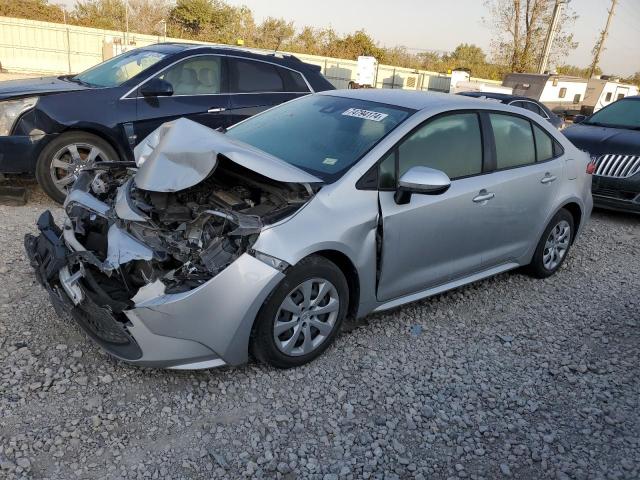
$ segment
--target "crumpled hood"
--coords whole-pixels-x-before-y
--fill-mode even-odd
[[[5,99],[29,96],[55,93],[78,90],[84,90],[88,88],[77,83],[66,81],[54,76],[50,77],[43,77],[11,80],[0,82],[0,99]]]
[[[593,155],[611,154],[632,155],[640,155],[640,131],[637,131],[628,129],[593,126],[577,124],[566,129],[563,132],[568,139],[578,148],[586,151]]]
[[[191,187],[202,181],[212,174],[218,163],[218,155],[223,155],[233,162],[273,180],[284,182],[304,184],[323,183],[320,179],[276,157],[200,124],[184,118],[165,123],[154,131],[135,147],[134,154],[139,168],[135,175],[135,185],[143,190],[161,192],[175,192]]]

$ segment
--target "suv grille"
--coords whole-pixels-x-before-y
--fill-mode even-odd
[[[640,171],[640,156],[630,155],[623,155],[607,154],[601,156],[596,159],[596,170],[593,175],[596,175],[606,177],[611,177],[624,178],[632,176]]]

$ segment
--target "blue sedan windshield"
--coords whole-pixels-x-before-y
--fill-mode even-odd
[[[97,87],[113,87],[118,86],[144,70],[150,67],[165,57],[167,55],[157,51],[141,49],[137,49],[121,54],[91,68],[73,77],[74,80],[87,85]]]
[[[312,95],[282,105],[247,120],[230,129],[227,135],[251,145],[315,175],[326,182],[332,182],[341,176],[366,153],[412,113],[410,109],[373,102],[327,95]]]
[[[624,99],[615,102],[597,112],[590,117],[582,124],[590,124],[602,126],[636,129],[640,129],[640,100],[636,99]]]

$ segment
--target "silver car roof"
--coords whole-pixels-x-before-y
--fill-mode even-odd
[[[426,110],[437,109],[445,106],[453,109],[460,108],[479,108],[486,107],[486,101],[478,99],[445,93],[416,91],[412,90],[392,89],[347,89],[345,90],[332,90],[320,92],[319,95],[339,96],[345,98],[377,102],[418,110]]]

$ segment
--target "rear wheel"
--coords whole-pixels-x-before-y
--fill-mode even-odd
[[[574,223],[572,215],[566,209],[561,209],[553,218],[545,230],[539,242],[533,257],[532,261],[528,267],[529,273],[538,278],[545,278],[554,274],[560,267],[565,260],[570,249],[574,233]]]
[[[278,368],[289,368],[299,366],[309,362],[319,356],[334,340],[347,312],[349,291],[347,282],[342,272],[335,264],[321,256],[311,256],[292,267],[285,278],[264,303],[257,317],[251,341],[251,351],[258,360]]]
[[[49,197],[60,203],[64,201],[67,191],[76,179],[82,167],[90,166],[99,161],[117,161],[119,157],[113,148],[103,139],[95,135],[84,132],[69,132],[60,135],[46,146],[39,156],[36,168],[36,179],[41,187]]]

